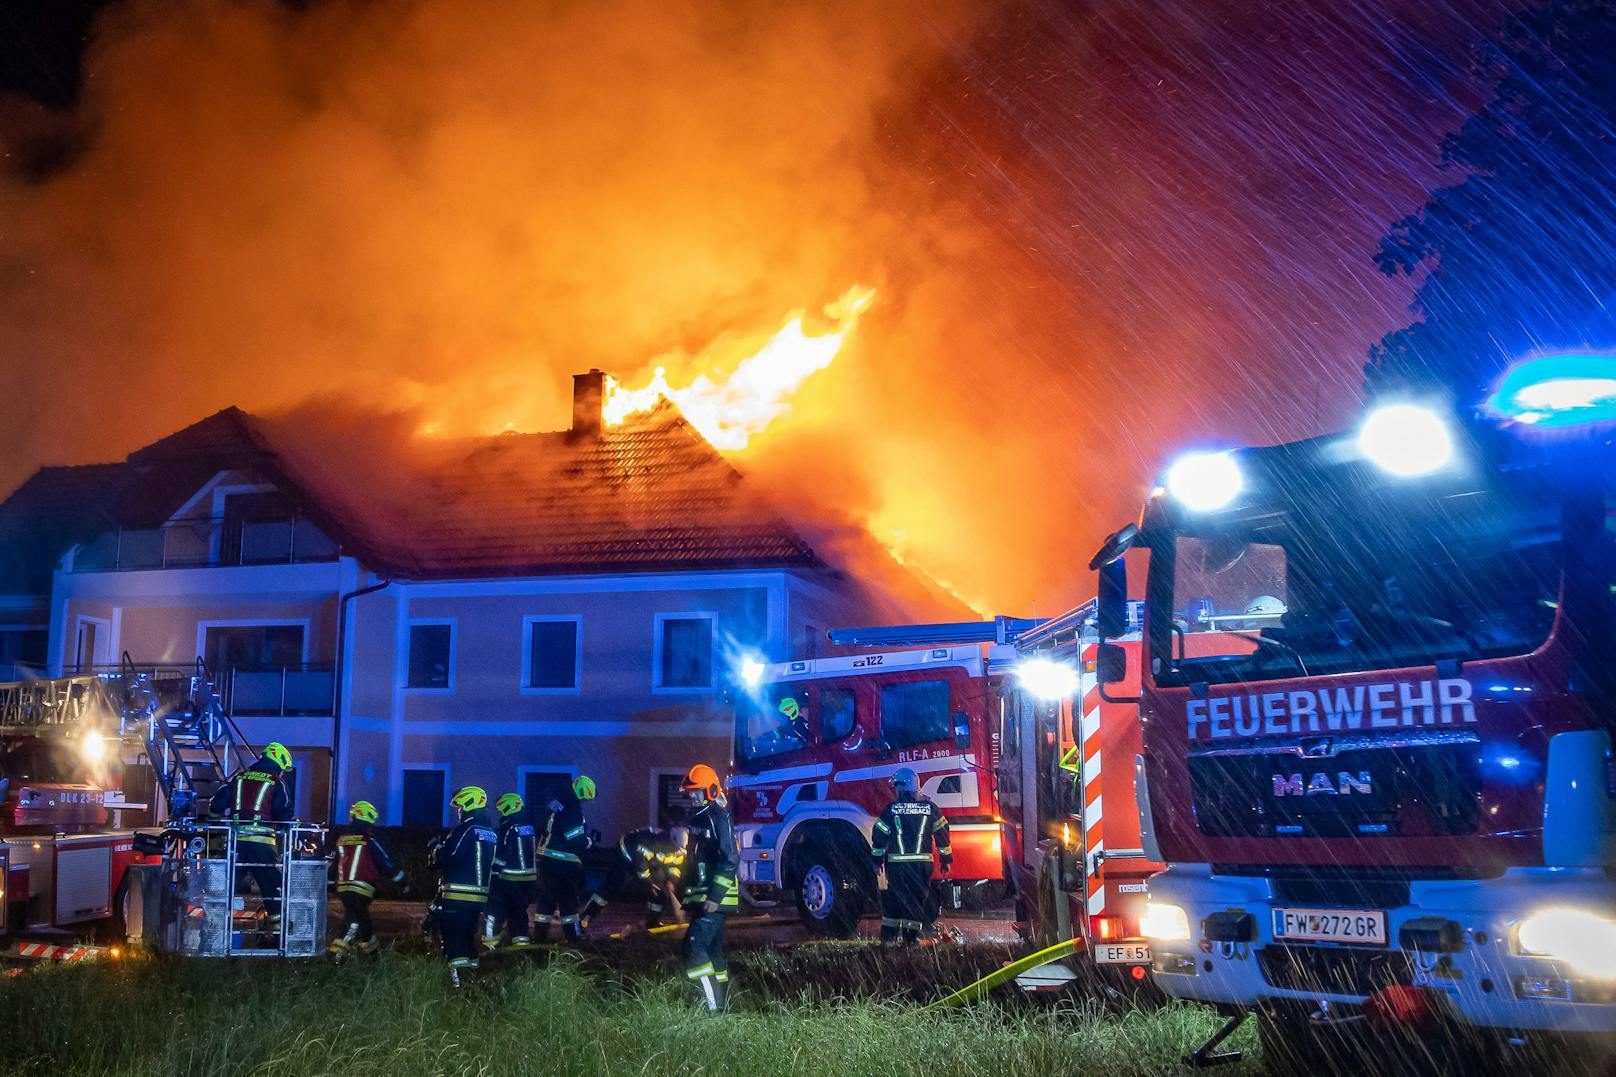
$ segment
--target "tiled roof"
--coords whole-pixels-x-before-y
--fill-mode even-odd
[[[25,584],[33,592],[49,583],[50,565],[72,544],[113,526],[150,527],[167,518],[218,470],[249,466],[284,487],[331,536],[375,571],[410,577],[438,578],[759,567],[824,567],[807,544],[674,409],[668,404],[600,434],[511,434],[446,443],[397,484],[411,496],[383,507],[365,472],[328,453],[316,462],[275,440],[287,434],[231,407],[131,454],[124,464],[42,469],[0,506],[0,593]]]
[[[436,468],[422,497],[413,529],[421,573],[429,575],[525,574],[585,570],[641,571],[675,568],[767,566],[821,566],[807,544],[669,404],[599,435],[515,434],[483,439]]]

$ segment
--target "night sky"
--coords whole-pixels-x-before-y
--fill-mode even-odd
[[[0,118],[12,175],[0,188],[0,313],[10,385],[0,413],[0,487],[40,465],[110,459],[222,406],[288,409],[313,396],[361,409],[406,410],[452,433],[562,427],[570,372],[599,364],[633,379],[665,351],[694,356],[727,332],[759,333],[862,282],[879,292],[852,348],[802,390],[800,409],[745,454],[744,464],[795,507],[846,511],[969,597],[1014,613],[1079,597],[1088,547],[1135,508],[1156,467],[1187,444],[1279,440],[1343,425],[1355,410],[1367,346],[1408,320],[1409,283],[1381,277],[1371,259],[1377,237],[1439,181],[1439,139],[1486,97],[1468,69],[1472,50],[1510,8],[1480,2],[959,4],[785,4],[767,13],[704,1],[651,15],[629,3],[514,14],[510,5],[421,0],[412,4],[107,4],[81,69],[79,44],[100,4],[38,2],[0,10]]]

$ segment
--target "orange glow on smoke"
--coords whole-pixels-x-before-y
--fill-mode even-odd
[[[632,415],[651,410],[663,398],[670,400],[707,441],[720,450],[734,451],[746,448],[750,440],[791,409],[791,397],[809,377],[831,365],[875,297],[874,289],[856,285],[823,309],[833,326],[822,332],[811,332],[805,325],[806,311],[793,311],[785,323],[758,350],[742,359],[729,374],[716,379],[703,372],[678,389],[670,384],[665,366],[658,366],[649,380],[640,388],[628,389],[614,379],[608,379],[604,415],[608,426],[619,425]],[[713,358],[705,353],[697,363]]]

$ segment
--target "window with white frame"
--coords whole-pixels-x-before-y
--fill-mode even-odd
[[[407,665],[405,688],[422,690],[449,690],[452,686],[453,644],[454,627],[450,622],[413,622],[409,625]]]
[[[709,690],[713,684],[713,656],[714,616],[706,614],[658,614],[656,618],[656,637],[654,642],[655,674],[655,688],[669,690]]]
[[[522,688],[534,692],[573,692],[579,690],[581,674],[581,618],[577,616],[546,616],[529,616],[525,621]]]

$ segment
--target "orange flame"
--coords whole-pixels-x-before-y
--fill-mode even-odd
[[[729,375],[717,381],[703,372],[683,387],[675,388],[668,381],[666,367],[658,366],[647,384],[632,390],[613,379],[607,379],[604,419],[608,427],[620,424],[633,414],[651,410],[663,397],[674,403],[689,422],[717,449],[729,451],[744,450],[750,440],[791,408],[790,398],[809,376],[831,365],[875,296],[874,289],[855,285],[823,310],[835,324],[826,332],[810,333],[804,326],[805,311],[793,311],[784,325],[760,349],[740,361]]]

